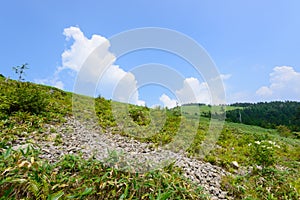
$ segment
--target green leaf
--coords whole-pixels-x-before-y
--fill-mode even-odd
[[[172,193],[170,192],[165,192],[167,193],[163,193],[160,197],[159,199],[161,200],[165,200],[169,198],[170,197]]]
[[[127,183],[126,186],[124,193],[120,196],[120,198],[118,199],[123,200],[121,199],[126,199],[128,195],[128,193],[129,187]]]
[[[5,151],[4,155],[4,159],[6,159],[10,156],[12,149],[11,147]]]
[[[94,188],[86,188],[82,194],[81,193],[82,196],[87,195],[92,193],[93,189]]]
[[[64,193],[62,190],[58,192],[53,194],[48,195],[48,200],[57,200],[61,198],[64,194]]]

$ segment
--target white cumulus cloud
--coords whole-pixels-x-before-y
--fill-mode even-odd
[[[164,105],[164,107],[166,107],[171,108],[176,107],[177,103],[177,101],[173,99],[171,99],[168,95],[164,94],[162,94],[159,99]]]
[[[183,79],[182,88],[178,90],[175,91],[175,94],[178,100],[179,105],[191,103],[197,103],[212,104],[212,97],[207,82],[202,82],[197,79],[198,78],[192,77],[191,77]],[[160,97],[160,101],[165,105],[163,106],[171,107],[169,108],[176,106],[176,104],[177,100],[171,99],[168,95],[164,94]],[[230,73],[225,75],[221,74],[218,78],[221,78],[222,81],[225,80],[229,79],[231,77]],[[224,100],[221,100],[217,99],[220,100],[216,103],[224,103]]]
[[[208,86],[206,82],[200,82],[197,78],[191,77],[190,78],[186,78],[183,82],[183,86],[182,89],[176,91],[176,94],[180,100],[181,105],[182,104],[193,103],[197,102],[200,103],[205,103],[207,104],[211,103],[211,96],[209,91]]]
[[[293,67],[287,66],[278,66],[274,68],[272,73],[270,73],[270,85],[268,86],[263,86],[256,91],[256,94],[260,97],[264,98],[266,100],[300,100],[300,73],[296,71]]]
[[[128,102],[143,106],[146,104],[143,100],[139,100],[139,94],[137,88],[137,82],[134,75],[130,72],[126,72],[118,66],[116,65],[111,65],[103,74],[98,85],[98,89],[97,89],[100,94],[107,97],[111,97],[116,100],[127,103]]]
[[[62,60],[62,65],[61,69],[67,69],[65,68],[71,69],[77,72],[78,72],[85,61],[92,52],[100,45],[102,45],[103,50],[103,54],[106,55],[111,54],[108,50],[109,46],[109,42],[106,38],[99,35],[92,35],[91,39],[88,39],[78,27],[68,27],[70,28],[65,28],[63,33],[66,37],[67,41],[71,39],[74,41],[70,48],[65,50],[62,54],[61,56]]]
[[[63,33],[66,37],[66,41],[72,41],[71,45],[61,54],[62,65],[58,67],[53,77],[49,79],[37,80],[37,82],[53,85],[54,86],[63,89],[65,80],[75,79],[72,77],[65,77],[61,78],[62,73],[65,69],[72,72],[77,76],[77,80],[80,80],[79,90],[74,92],[84,93],[84,90],[90,90],[86,94],[91,95],[91,92],[100,94],[106,98],[110,98],[116,100],[141,105],[145,105],[145,102],[139,99],[136,80],[133,74],[125,71],[118,66],[113,64],[117,58],[109,51],[110,43],[108,39],[99,35],[94,34],[90,39],[86,37],[79,27],[74,27],[72,26],[64,29]],[[114,90],[116,86],[124,88],[122,90],[118,90],[118,94],[114,94]],[[89,88],[95,86],[96,91]]]

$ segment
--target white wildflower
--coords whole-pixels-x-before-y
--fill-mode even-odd
[[[254,143],[259,145],[261,142],[259,141],[255,141]]]
[[[268,141],[268,143],[272,145],[276,145],[276,143],[272,141]]]

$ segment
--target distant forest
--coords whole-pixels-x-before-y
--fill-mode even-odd
[[[273,102],[247,103],[240,103],[230,104],[233,106],[240,107],[239,109],[231,110],[226,112],[226,120],[232,122],[241,123],[251,125],[255,125],[260,126],[266,128],[275,128],[280,125],[283,125],[294,131],[300,131],[300,102],[290,101],[280,102],[282,101],[275,101]]]

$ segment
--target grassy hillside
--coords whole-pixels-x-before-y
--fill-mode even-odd
[[[106,166],[102,163],[94,159],[84,160],[80,156],[66,155],[57,163],[51,164],[46,160],[39,158],[41,153],[36,147],[41,139],[46,137],[44,124],[50,124],[55,125],[64,121],[64,116],[72,115],[72,94],[50,87],[24,82],[20,82],[12,80],[7,80],[2,75],[0,78],[0,108],[1,112],[0,121],[0,199],[169,199],[206,199],[202,189],[198,186],[185,179],[181,174],[181,170],[172,166],[168,166],[164,169],[149,172],[142,174],[125,172]],[[90,111],[86,103],[92,99],[88,97],[77,96],[76,100],[80,102],[75,109],[85,108],[88,113]],[[16,150],[12,148],[19,139],[29,144],[28,148]],[[102,107],[109,113],[108,105],[111,102],[103,99],[97,107]],[[86,121],[88,117],[88,114],[82,112],[80,116]],[[113,127],[114,123],[105,124],[108,127]],[[113,119],[105,119],[107,123]],[[103,125],[100,117],[99,122]]]
[[[37,156],[42,152],[32,148],[25,150],[13,150],[16,139],[21,138],[33,146],[38,143],[39,138],[44,137],[44,124],[58,124],[64,121],[64,116],[72,115],[72,109],[77,110],[76,117],[86,120],[89,119],[96,120],[100,127],[106,132],[131,137],[143,142],[152,143],[154,148],[175,142],[171,150],[178,151],[184,148],[189,156],[201,159],[202,148],[201,144],[206,138],[211,120],[203,116],[210,111],[210,106],[200,106],[200,115],[196,114],[198,108],[194,106],[179,107],[172,109],[153,109],[114,102],[100,97],[95,99],[79,96],[50,87],[0,78],[0,137],[0,198],[5,199],[59,199],[73,198],[79,199],[205,199],[202,189],[182,177],[179,169],[169,165],[164,169],[141,174],[134,174],[107,167],[102,163],[93,159],[85,160],[79,156],[67,155],[57,163],[51,164]],[[221,185],[236,199],[298,199],[300,192],[300,140],[292,137],[285,137],[277,130],[241,124],[226,122],[217,141],[217,146],[203,159],[213,164],[220,166],[233,173],[233,177],[225,177]],[[89,113],[94,110],[95,105],[96,119]],[[72,100],[77,103],[72,108]],[[228,107],[229,111],[237,107]],[[91,100],[95,103],[90,104]]]
[[[238,175],[224,179],[223,184],[224,188],[229,191],[231,195],[238,199],[249,197],[256,199],[298,199],[300,190],[300,179],[299,175],[300,165],[300,140],[293,137],[285,137],[279,130],[273,129],[267,129],[256,126],[247,125],[238,123],[226,122],[217,142],[217,148],[213,149],[204,159],[204,160],[220,166]],[[157,145],[167,144],[173,141],[176,133],[178,134],[179,122],[181,130],[184,134],[182,142],[186,141],[187,136],[198,124],[197,133],[194,137],[192,143],[186,150],[190,156],[199,157],[201,152],[201,143],[205,138],[209,127],[210,119],[202,116],[206,116],[202,114],[210,111],[210,106],[187,106],[184,108],[177,108],[165,111],[167,114],[163,128],[158,131],[153,136],[153,129],[144,129],[137,131],[145,136],[152,135],[151,137],[142,137],[141,139],[139,134],[132,134],[132,130],[128,131],[126,127],[131,127],[132,120],[124,120],[131,119],[130,116],[125,116],[120,112],[113,114],[113,112],[99,111],[100,115],[100,126],[106,128],[105,124],[112,124],[114,128],[115,133],[126,135],[145,142],[151,142]],[[149,110],[141,107],[136,107],[142,119],[149,116]],[[116,123],[115,117],[124,119],[121,126]],[[240,166],[238,170],[232,164],[235,160]],[[186,146],[182,143],[177,143],[176,147],[181,148]],[[228,110],[234,110],[240,107],[227,107]],[[106,106],[111,108],[114,103],[111,102]],[[195,116],[199,119],[195,125],[195,121],[189,119],[197,119]],[[184,110],[184,114],[178,114],[180,110]],[[200,116],[197,114],[200,107]],[[98,101],[105,101],[103,98]]]

